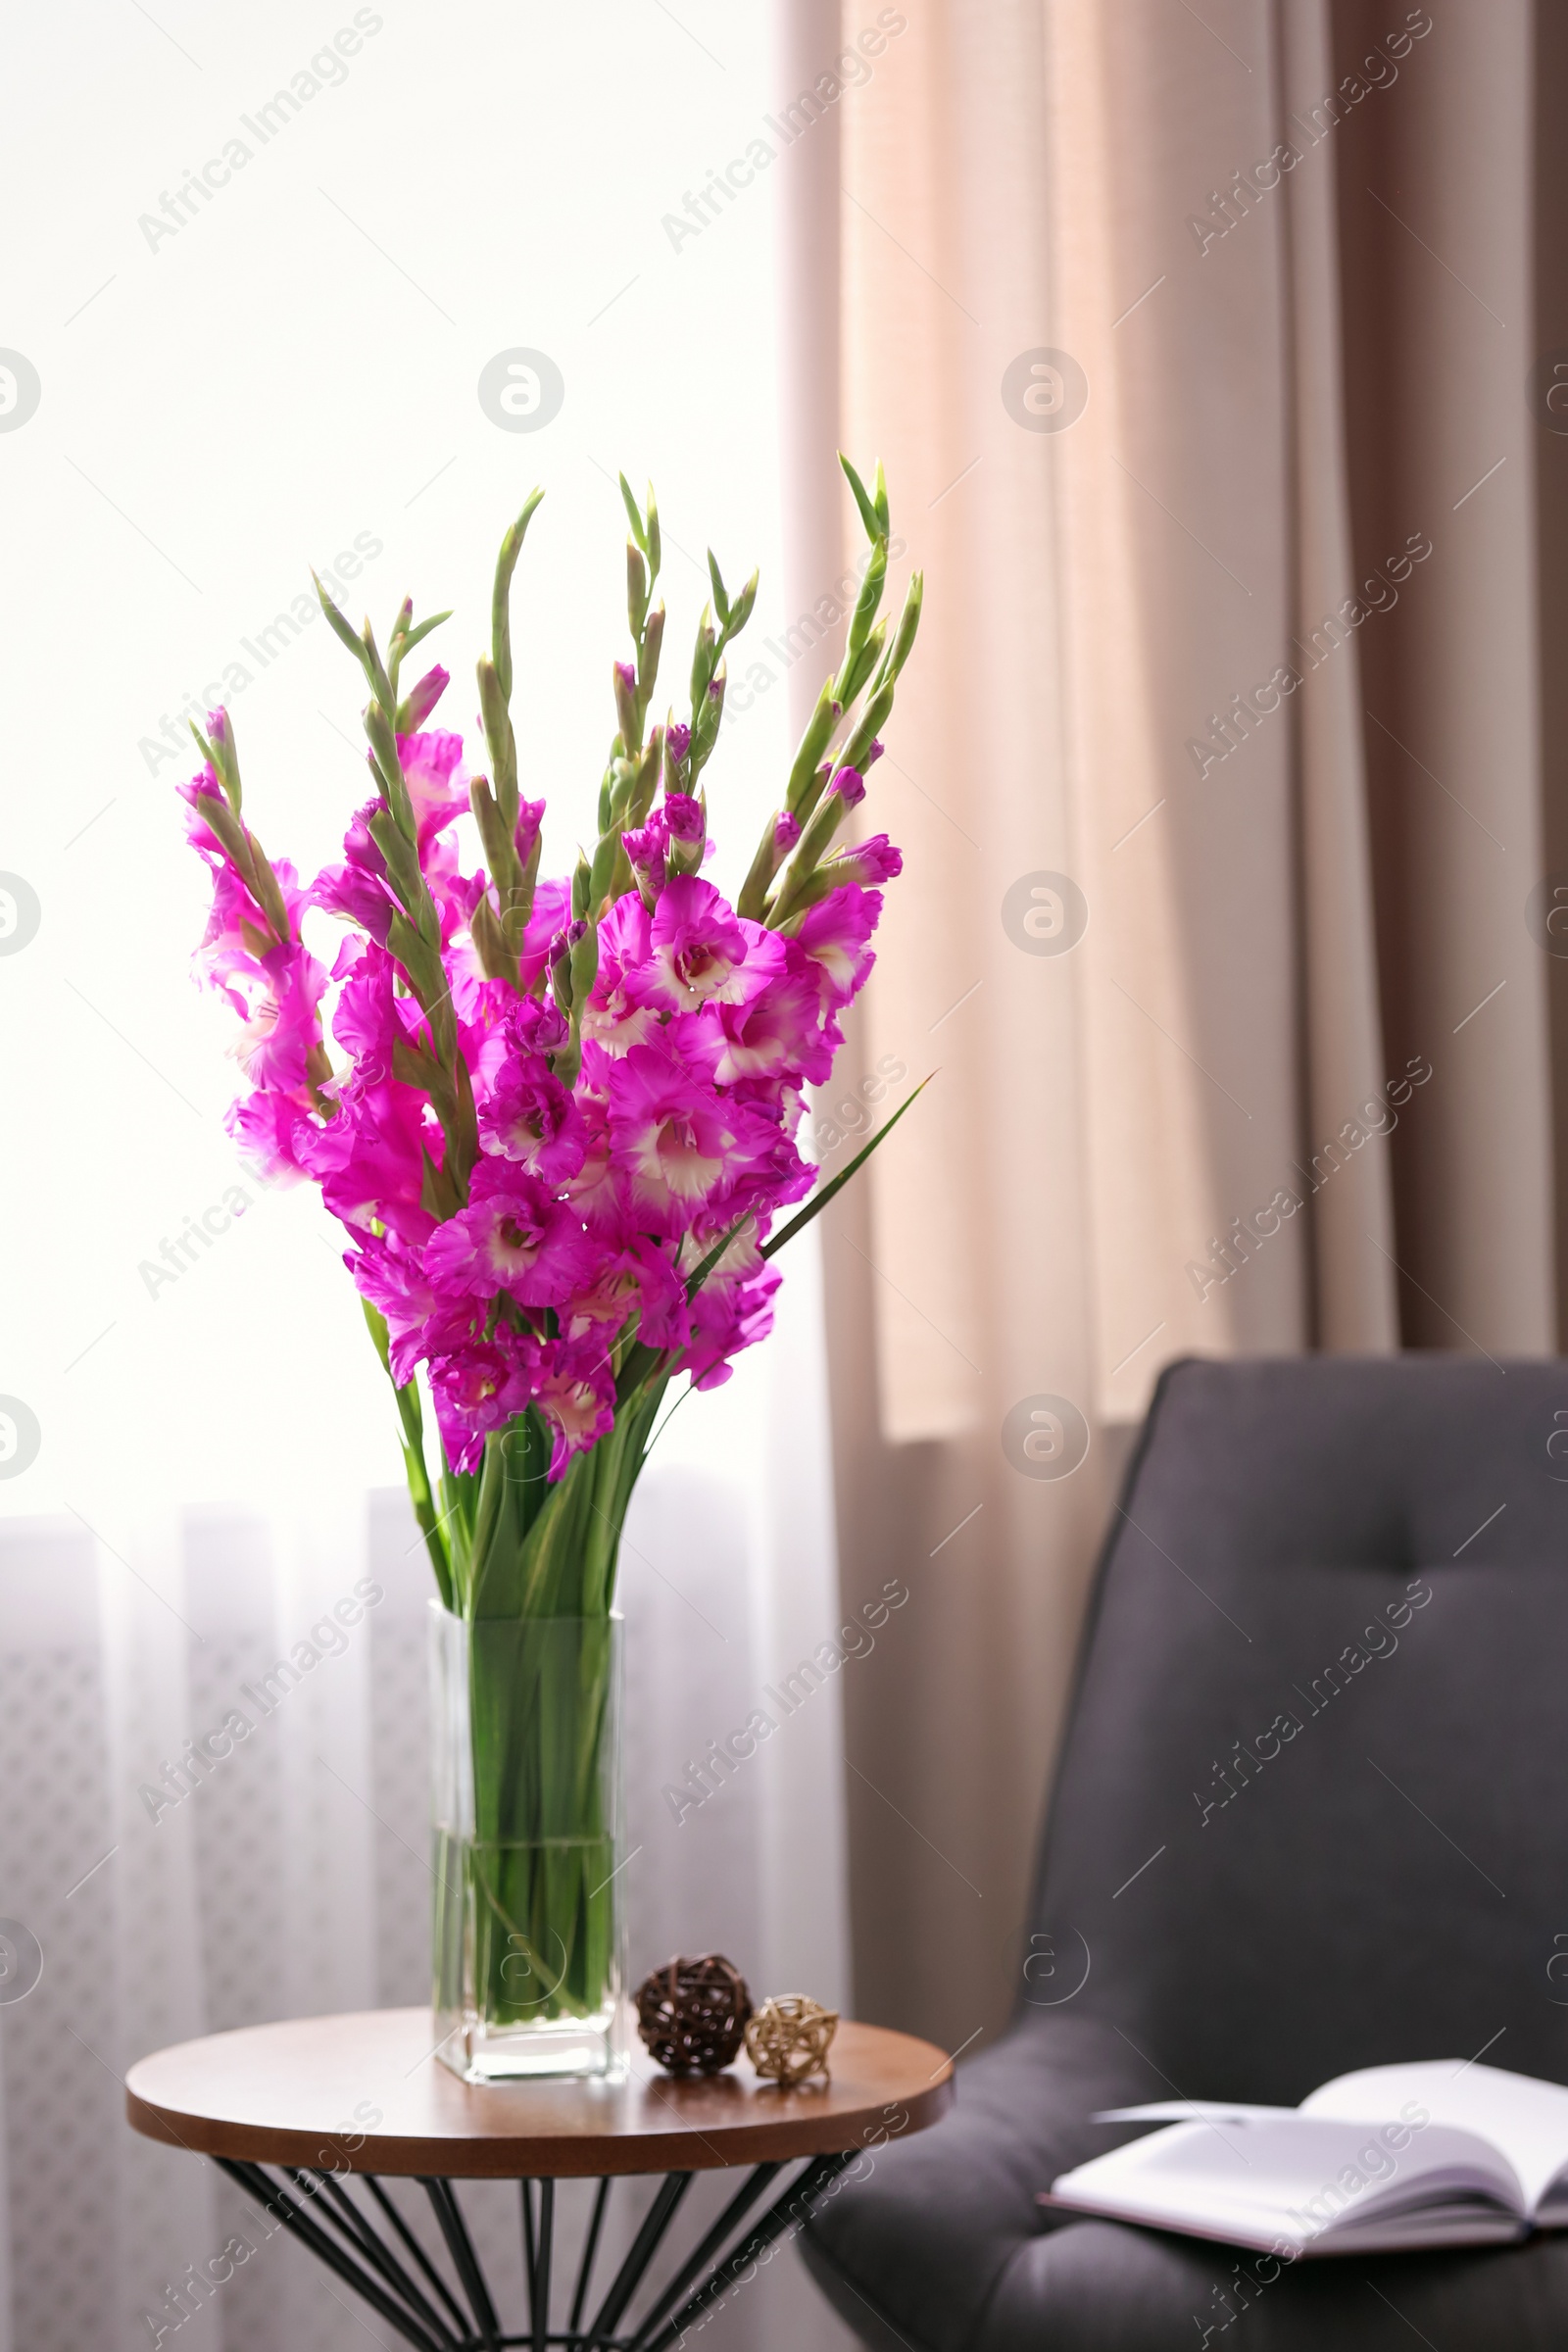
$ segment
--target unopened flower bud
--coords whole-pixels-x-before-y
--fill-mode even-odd
[[[786,809],[777,816],[773,830],[773,843],[775,851],[782,857],[795,847],[800,838],[802,828],[799,819]]]
[[[690,741],[690,727],[682,722],[672,722],[667,729],[665,739],[667,752],[676,763],[686,759]]]
[[[706,825],[702,807],[694,796],[678,793],[666,793],[663,805],[663,814],[672,840],[689,844],[703,842],[706,835]]]
[[[839,794],[846,808],[854,808],[865,796],[865,786],[861,772],[852,766],[838,768],[828,787],[830,792]]]

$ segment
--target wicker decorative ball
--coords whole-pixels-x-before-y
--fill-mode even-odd
[[[715,2073],[729,2066],[738,2054],[753,2006],[745,1980],[731,1961],[719,1954],[675,1957],[648,1977],[636,1993],[640,2036],[656,2061],[671,2073]]]
[[[840,2016],[805,1995],[770,1997],[753,2014],[745,2029],[746,2048],[758,2075],[790,2088],[816,2074],[828,2077],[827,2055]]]

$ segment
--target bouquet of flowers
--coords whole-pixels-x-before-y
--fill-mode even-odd
[[[614,731],[599,793],[597,840],[564,875],[541,873],[545,801],[523,798],[512,719],[511,582],[540,492],[504,535],[495,576],[489,653],[476,666],[484,760],[429,721],[450,680],[439,664],[405,686],[404,664],[447,612],[417,621],[405,600],[382,650],[368,619],[358,635],[318,580],[325,618],[364,671],[371,796],[350,820],[341,859],[309,882],[265,852],[245,819],[233,723],[221,708],[195,734],[206,764],[182,791],[191,842],[213,872],[213,909],[196,962],[241,1017],[236,1053],[251,1089],[230,1111],[230,1131],[270,1174],[311,1179],[350,1240],[345,1259],[396,1397],[411,1494],[446,1612],[465,1622],[608,1623],[621,1523],[670,1378],[711,1388],[771,1325],[775,1254],[879,1143],[893,1119],[838,1177],[819,1188],[795,1143],[807,1086],[827,1080],[847,1007],[867,976],[882,892],[902,860],[884,834],[844,847],[839,828],[863,794],[920,616],[921,578],[913,577],[895,627],[879,614],[888,565],[889,507],[880,466],[871,488],[843,461],[870,546],[840,666],[822,688],[774,812],[732,901],[710,880],[706,771],[721,731],[728,649],[753,612],[757,573],[732,600],[714,559],[691,666],[689,714],[651,725],[664,624],[658,506],[639,506],[623,476],[630,656],[612,664]],[[503,1888],[498,1917],[542,1984],[541,1915],[569,1957],[550,2000],[593,2000],[604,1953],[581,1873],[557,1887]],[[474,1756],[505,1740],[521,1707],[514,1664],[492,1690],[474,1659],[469,1696]],[[552,1806],[513,1743],[504,1812]],[[349,927],[330,972],[303,937],[312,910]],[[593,1777],[592,1706],[570,1770]],[[435,1472],[426,1456],[426,1396],[440,1437]]]

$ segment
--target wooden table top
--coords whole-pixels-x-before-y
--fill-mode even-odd
[[[637,2044],[628,2081],[550,2080],[503,2085],[466,2085],[437,2059],[430,2011],[413,2008],[337,2015],[242,2029],[176,2045],[138,2062],[126,2079],[128,2121],[148,2137],[217,2157],[316,2169],[453,2178],[568,2178],[711,2169],[875,2146],[938,2123],[954,2100],[953,2063],[935,2045],[892,2031],[844,2020],[830,2049],[831,2080],[785,2090],[759,2081],[744,2055],[722,2075],[680,2079],[665,2075]]]

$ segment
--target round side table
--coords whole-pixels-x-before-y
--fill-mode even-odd
[[[794,2230],[856,2156],[940,2121],[954,2098],[952,2061],[924,2040],[843,2021],[830,2049],[831,2080],[785,2090],[759,2081],[745,2058],[719,2076],[670,2078],[636,2050],[629,2081],[545,2080],[504,2086],[467,2086],[437,2060],[429,2011],[402,2009],[291,2021],[209,2036],[144,2058],[127,2075],[127,2119],[142,2134],[209,2157],[420,2352],[499,2352],[504,2345],[571,2352],[664,2352],[788,2230]],[[455,2182],[481,2178],[519,2180],[527,2317],[520,2332],[502,2324],[458,2200]],[[751,2169],[700,2242],[634,2320],[631,2307],[695,2174],[732,2166]],[[612,2180],[657,2172],[665,2176],[622,2261],[589,2312],[595,2263]],[[589,2225],[564,2323],[551,2289],[556,2181],[561,2179],[597,2180]],[[452,2270],[445,2277],[382,2186],[382,2176],[416,2179],[428,2199]]]

